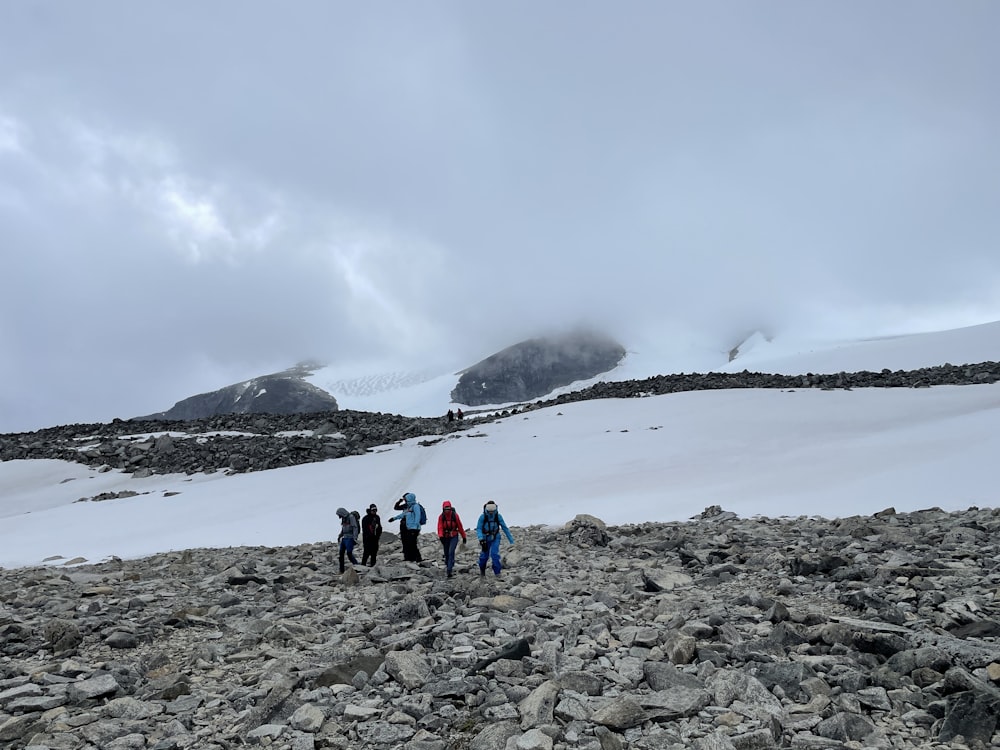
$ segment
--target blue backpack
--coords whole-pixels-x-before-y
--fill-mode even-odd
[[[487,512],[484,512],[483,533],[485,538],[491,541],[499,536],[500,531],[499,516],[498,512],[491,513]]]
[[[426,512],[423,506],[418,503],[420,524],[422,526],[427,523],[427,517]]]

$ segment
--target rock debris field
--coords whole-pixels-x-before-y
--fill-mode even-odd
[[[687,522],[608,527],[596,518],[580,516],[563,528],[514,528],[516,546],[506,546],[504,574],[480,579],[474,543],[461,550],[455,578],[446,578],[434,534],[421,534],[424,564],[402,563],[399,543],[385,534],[377,567],[338,572],[334,543],[280,548],[194,549],[140,559],[74,566],[57,560],[44,567],[0,571],[0,748],[98,750],[262,747],[279,749],[548,750],[827,748],[983,748],[1000,746],[1000,623],[1000,511],[983,508],[948,514],[937,509],[830,520],[815,518],[740,518],[714,506]]]

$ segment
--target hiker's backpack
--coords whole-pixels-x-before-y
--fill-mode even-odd
[[[423,506],[418,503],[419,511],[419,522],[421,526],[425,525],[427,522],[427,517],[426,512]]]
[[[355,510],[351,510],[351,515],[353,518],[353,526],[355,530],[355,538],[359,538],[361,531],[361,525],[360,521],[361,517],[359,511]]]
[[[499,535],[500,530],[499,519],[499,513],[498,511],[492,514],[484,511],[483,532],[484,536],[491,540]]]

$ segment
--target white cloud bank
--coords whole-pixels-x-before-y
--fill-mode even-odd
[[[761,2],[748,5],[568,2],[438,3],[399,7],[300,0],[291,7],[257,0],[120,4],[41,1],[7,4],[0,13],[0,350],[0,430],[9,431],[154,413],[183,398],[314,358],[347,367],[375,359],[412,371],[444,359],[466,366],[523,338],[580,323],[596,324],[634,350],[647,329],[669,330],[723,352],[751,330],[847,338],[934,330],[1000,319],[1000,139],[1000,98],[995,96],[1000,5],[974,2],[957,14],[948,4],[896,0],[875,4]]]

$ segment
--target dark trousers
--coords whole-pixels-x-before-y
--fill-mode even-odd
[[[376,564],[376,560],[379,547],[379,537],[372,535],[365,535],[363,538],[363,548],[362,565],[373,566]]]
[[[339,551],[339,566],[341,574],[345,572],[345,554],[353,565],[357,567],[358,563],[353,553],[355,541],[356,540],[352,537],[341,539]]]
[[[419,529],[404,529],[402,535],[402,542],[404,561],[421,562],[422,558],[418,546],[418,541]]]

